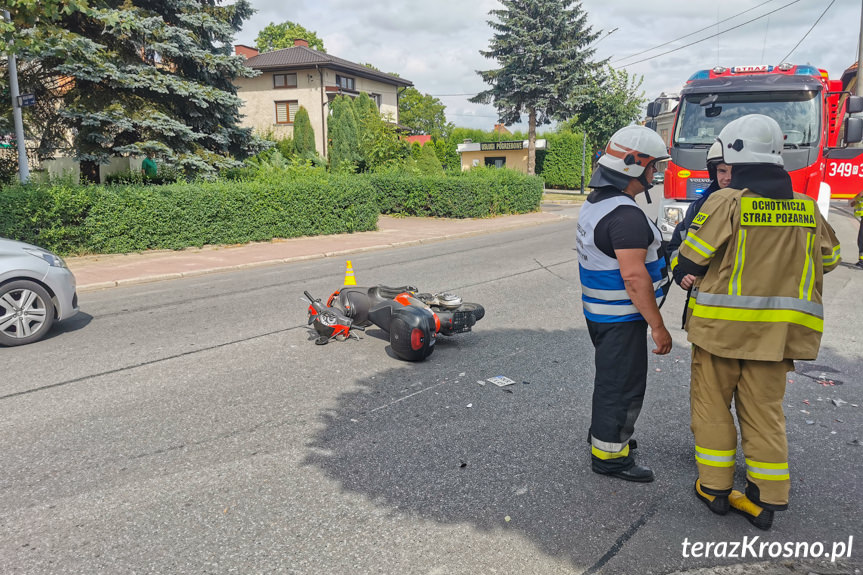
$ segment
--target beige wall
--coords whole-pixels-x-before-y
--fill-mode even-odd
[[[476,151],[469,151],[461,152],[461,163],[463,171],[471,169],[474,165],[474,160],[477,160],[479,166],[484,166],[486,157],[495,158],[506,157],[506,162],[505,167],[511,169],[515,169],[527,174],[528,158],[528,150],[526,147],[521,150]]]
[[[255,78],[237,78],[238,96],[245,102],[240,108],[240,113],[244,115],[240,125],[253,128],[260,132],[272,131],[276,137],[293,136],[293,126],[275,123],[275,102],[296,100],[300,106],[305,107],[308,112],[315,135],[317,151],[323,156],[325,151],[326,123],[328,110],[324,108],[320,73],[323,72],[324,86],[336,86],[336,72],[332,70],[317,70],[312,68],[297,71],[297,88],[273,89],[273,72],[266,72]],[[387,84],[345,73],[338,72],[338,74],[355,78],[355,90],[362,92],[381,94],[381,103],[380,110],[383,117],[391,114],[393,121],[397,121],[397,86]]]

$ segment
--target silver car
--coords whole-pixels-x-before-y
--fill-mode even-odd
[[[26,243],[0,238],[0,345],[15,346],[34,342],[45,336],[55,321],[65,320],[78,312],[75,277],[60,257],[46,250]]]

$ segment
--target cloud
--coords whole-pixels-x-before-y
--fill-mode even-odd
[[[496,0],[432,0],[425,2],[386,0],[365,4],[350,0],[300,0],[291,3],[291,11],[286,13],[284,0],[250,0],[257,11],[237,37],[237,43],[253,44],[258,32],[269,22],[292,20],[319,34],[331,54],[356,62],[368,62],[385,71],[396,72],[413,82],[419,91],[436,95],[474,93],[487,88],[475,71],[494,68],[496,62],[483,58],[478,52],[487,48],[492,32],[487,23],[489,10],[502,7]],[[787,5],[794,0],[725,0],[711,3],[664,0],[582,0],[582,6],[594,31],[618,30],[596,42],[597,58],[624,59],[617,63],[632,74],[645,76],[642,88],[649,98],[678,90],[693,72],[718,65],[777,64],[791,51],[829,4],[823,0],[800,0],[784,9],[718,36],[665,55],[660,54],[707,37]],[[796,63],[811,63],[837,77],[856,60],[860,3],[837,1],[787,60]],[[441,96],[451,121],[460,126],[490,129],[498,116],[494,107],[468,103],[467,96]],[[638,56],[630,56],[703,28],[699,33]],[[723,20],[747,10],[744,14],[718,25]]]

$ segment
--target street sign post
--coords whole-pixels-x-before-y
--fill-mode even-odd
[[[25,107],[34,106],[36,102],[35,94],[22,94],[17,97],[18,106],[21,108]]]

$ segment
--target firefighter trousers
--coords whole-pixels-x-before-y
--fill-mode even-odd
[[[590,432],[592,464],[597,470],[607,473],[629,469],[636,463],[630,454],[628,442],[634,431],[634,426],[641,410],[646,388],[647,364],[647,324],[644,320],[627,322],[601,323],[587,320],[588,331],[595,349],[595,374]]]
[[[718,357],[693,344],[691,371],[691,428],[695,438],[695,455],[701,484],[707,492],[719,495],[729,493],[733,486],[736,457],[737,433],[731,411],[732,398],[739,423],[747,477],[746,495],[757,504],[772,510],[781,510],[787,506],[790,486],[787,440],[782,402],[785,393],[786,373],[795,369],[792,359],[775,362]]]

